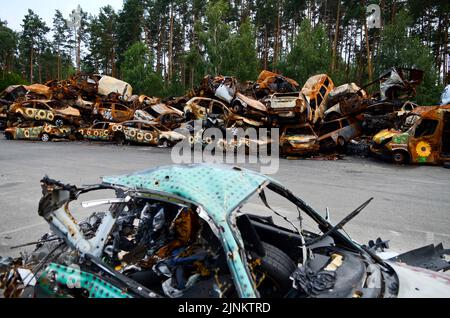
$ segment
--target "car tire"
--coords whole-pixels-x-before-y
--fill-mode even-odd
[[[64,126],[64,124],[65,124],[63,119],[59,118],[57,118],[54,123],[55,123],[55,126],[60,127]]]
[[[40,138],[42,142],[49,142],[51,139],[49,134],[45,133],[44,132],[41,136],[41,138]]]
[[[234,113],[239,114],[243,113],[243,105],[242,107],[241,103],[238,102],[233,105],[232,110]]]
[[[399,165],[404,164],[408,162],[408,158],[405,152],[401,151],[394,151],[393,156],[392,154],[392,159],[394,163]]]
[[[8,133],[5,133],[5,138],[8,140],[13,140],[13,138],[12,134]]]
[[[255,268],[255,272],[266,276],[259,289],[262,297],[283,297],[292,287],[292,282],[290,277],[297,267],[293,260],[288,255],[278,248],[268,243],[262,242],[266,255],[261,260],[261,264]],[[263,283],[269,283],[265,287]]]
[[[172,146],[170,141],[166,139],[161,139],[158,143],[159,146],[165,148],[170,148]]]

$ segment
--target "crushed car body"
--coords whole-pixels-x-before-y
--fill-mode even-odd
[[[104,177],[101,184],[81,188],[46,178],[41,181],[43,193],[37,213],[49,223],[52,232],[43,237],[32,254],[16,259],[2,259],[0,270],[0,288],[5,289],[5,297],[148,298],[168,297],[173,298],[249,298],[262,297],[317,298],[344,297],[348,298],[437,297],[448,297],[450,293],[450,276],[436,270],[449,267],[447,260],[433,271],[411,266],[404,262],[410,262],[423,267],[424,257],[419,262],[412,252],[385,261],[376,255],[376,247],[369,248],[352,240],[342,231],[342,227],[361,212],[372,200],[367,201],[336,225],[332,225],[306,203],[275,180],[255,172],[237,167],[205,165],[188,165],[157,168],[122,176]],[[268,192],[292,203],[297,217],[311,219],[317,226],[316,230],[305,230],[300,222],[292,220],[273,208],[268,199]],[[86,194],[101,191],[114,192],[116,196],[93,201],[82,201],[82,207],[100,209],[82,222],[71,212],[71,206]],[[281,216],[286,226],[275,224],[271,216],[263,216],[247,211],[246,204],[251,198],[259,196],[261,203],[271,214]],[[33,279],[24,279],[23,273],[33,274]],[[445,251],[436,249],[438,256]]]

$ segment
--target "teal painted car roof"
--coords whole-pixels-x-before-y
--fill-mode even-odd
[[[201,164],[197,165],[177,165],[152,169],[127,175],[103,178],[103,183],[140,190],[150,190],[169,193],[186,199],[201,205],[215,221],[219,223],[223,221],[225,216],[232,212],[245,200],[271,179],[254,171],[227,166],[222,166],[206,164]]]
[[[250,170],[226,166],[204,164],[196,165],[179,165],[157,168],[122,176],[110,177],[103,177],[103,183],[139,190],[147,190],[168,193],[186,199],[203,207],[206,212],[221,230],[220,233],[224,248],[228,256],[227,261],[236,283],[240,296],[244,298],[254,298],[258,296],[258,292],[245,264],[246,260],[241,257],[239,245],[243,247],[242,238],[230,225],[226,218],[242,203],[262,187],[272,181],[268,177]]]

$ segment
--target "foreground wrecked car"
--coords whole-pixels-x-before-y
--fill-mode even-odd
[[[158,168],[128,175],[104,178],[101,184],[81,188],[45,178],[41,182],[43,193],[38,212],[50,225],[52,232],[43,237],[32,254],[17,259],[3,258],[0,263],[0,285],[6,297],[149,298],[170,297],[174,298],[239,297],[243,298],[266,297],[446,297],[450,297],[450,277],[441,271],[449,268],[449,263],[441,259],[442,247],[429,246],[424,249],[433,255],[433,259],[422,260],[410,252],[385,262],[374,253],[378,242],[369,247],[358,245],[342,231],[342,227],[361,212],[371,200],[364,203],[338,224],[333,226],[302,200],[274,180],[258,173],[234,167],[202,165],[189,165]],[[104,193],[115,193],[115,197],[81,203],[84,208],[94,208],[98,211],[82,222],[78,222],[72,213],[73,203],[89,193]],[[291,204],[292,212],[280,214],[269,203],[272,195],[280,197]],[[263,216],[246,204],[250,199],[257,196],[272,216]],[[310,221],[315,223],[317,233],[305,230],[303,224]],[[289,228],[274,224],[273,216],[280,216]],[[426,266],[434,271],[408,266],[405,262]],[[290,221],[288,214],[294,215],[299,221]]]
[[[429,106],[419,107],[415,108],[405,119],[403,130],[389,129],[383,130],[374,136],[370,150],[373,154],[387,157],[391,157],[394,162],[400,164],[406,163],[437,164],[450,161],[450,105],[433,107]]]

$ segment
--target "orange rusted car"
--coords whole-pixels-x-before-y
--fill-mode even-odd
[[[405,123],[408,123],[404,129],[400,130],[391,129],[382,131],[375,135],[372,141],[371,150],[375,155],[391,157],[394,162],[400,164],[404,163],[433,164],[441,164],[446,162],[450,162],[450,104],[443,106],[427,106],[415,108],[405,119]]]

